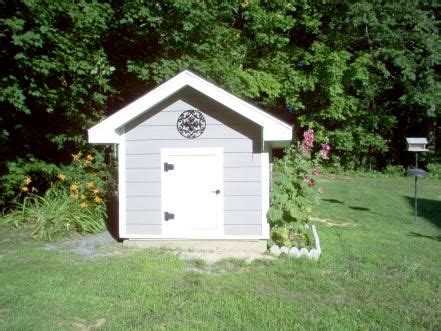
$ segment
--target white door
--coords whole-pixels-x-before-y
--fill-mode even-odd
[[[178,149],[161,149],[161,156],[161,188],[162,228],[163,236],[171,238],[201,238],[218,237],[223,235],[223,148],[180,148]]]

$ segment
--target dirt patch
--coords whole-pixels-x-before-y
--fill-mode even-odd
[[[129,250],[119,243],[107,232],[104,232],[99,234],[80,236],[53,243],[46,243],[42,248],[46,250],[56,250],[74,254],[84,258],[95,259],[109,256],[122,255]],[[177,255],[184,260],[188,260],[194,262],[200,260],[205,265],[210,266],[220,261],[229,259],[240,260],[249,263],[254,260],[259,259],[273,259],[273,257],[264,253],[260,253],[249,250],[220,249],[208,250],[193,250],[171,249],[170,252]]]
[[[100,328],[106,323],[106,319],[102,318],[97,320],[96,321],[94,324],[90,325],[88,325],[86,321],[82,319],[78,319],[77,321],[73,323],[73,327],[75,327],[75,329],[83,331],[89,331],[94,330]]]
[[[218,250],[202,251],[180,251],[178,254],[182,259],[187,260],[202,260],[208,265],[212,265],[220,261],[229,259],[240,260],[249,263],[255,260],[260,259],[266,259],[270,260],[274,258],[274,257],[264,253],[258,253],[250,251],[230,250],[226,250],[216,249]]]
[[[331,227],[346,227],[355,226],[357,225],[353,222],[344,222],[336,221],[329,219],[323,219],[315,217],[312,217],[311,220],[317,222],[324,224]]]
[[[117,242],[108,232],[103,232],[103,233],[81,236],[53,243],[48,243],[44,245],[43,249],[48,250],[57,250],[72,253],[85,258],[95,259],[108,256],[121,255],[123,252],[122,244]]]

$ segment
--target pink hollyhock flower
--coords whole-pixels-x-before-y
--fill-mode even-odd
[[[314,140],[314,131],[312,129],[308,129],[308,130],[304,132],[303,137],[304,135],[304,140],[308,145],[312,145]]]
[[[318,175],[320,174],[320,170],[321,169],[317,168],[313,170],[313,175],[317,176]]]
[[[310,130],[305,131],[303,135],[304,138],[301,144],[301,147],[304,152],[310,152],[313,145],[314,139],[314,132],[312,129],[308,129]]]
[[[328,155],[330,150],[330,146],[328,144],[324,143],[323,145],[322,143],[322,149],[319,154],[323,159],[328,159]]]
[[[321,196],[322,194],[323,196],[324,192],[323,188],[319,188],[318,191]]]
[[[309,176],[306,174],[304,174],[303,178],[304,176],[304,180],[308,181],[309,180]]]
[[[313,180],[312,177],[309,181],[309,187],[313,188],[315,184],[314,178]]]
[[[306,153],[311,151],[311,146],[308,145],[304,142],[302,142],[301,147],[302,151]]]

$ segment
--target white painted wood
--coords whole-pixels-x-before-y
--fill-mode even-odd
[[[126,226],[126,156],[125,143],[124,136],[122,136],[119,142],[118,149],[118,169],[119,173],[118,182],[119,213],[119,238],[127,238],[126,233],[127,235]]]
[[[232,153],[224,152],[224,167],[260,167],[261,163],[260,158],[260,153],[240,152],[237,153],[233,152]]]
[[[94,143],[119,143],[119,137],[117,129],[149,110],[155,105],[166,99],[174,94],[184,87],[189,86],[201,93],[209,97],[228,108],[247,118],[260,126],[264,128],[263,135],[265,141],[288,141],[292,139],[292,127],[269,114],[223,90],[211,83],[186,70],[177,75],[143,96],[88,130],[89,138],[89,142]]]
[[[160,181],[156,182],[151,182],[147,183],[143,182],[129,183],[126,184],[127,197],[144,197],[148,196],[152,197],[157,196],[155,197],[160,197],[161,193],[161,185]]]
[[[176,127],[177,117],[173,119],[173,121],[168,122],[175,124],[173,125],[152,126],[150,125],[138,126],[126,134],[126,141],[139,140],[157,140],[170,139],[187,141],[187,139],[180,134]],[[207,124],[204,133],[197,139],[222,139],[226,137],[230,139],[242,139],[247,138],[244,134],[225,125],[221,124]],[[259,137],[254,132],[256,140]],[[152,118],[147,121],[155,120]],[[245,131],[246,127],[242,130]]]
[[[251,235],[249,234],[257,235],[261,235],[261,232],[262,228],[260,224],[256,225],[248,224],[242,224],[240,225],[225,225],[225,235],[233,235],[237,236],[244,235]]]
[[[132,141],[127,141],[126,144],[127,154],[142,154],[155,152],[162,148],[210,148],[218,146],[223,146],[226,152],[234,152],[253,151],[253,142],[249,139],[212,139],[196,138],[198,139],[176,140],[171,139],[163,140],[154,140]]]
[[[128,224],[127,227],[127,232],[132,233],[137,233],[138,235],[147,236],[149,237],[153,235],[160,235],[161,233],[161,225],[159,224]],[[129,238],[133,238],[133,236],[129,235],[126,236]]]
[[[224,152],[224,168],[235,167],[261,167],[261,162],[260,153],[252,153],[249,151],[245,151],[241,152],[231,152],[233,153]],[[160,154],[158,149],[158,153],[138,154],[126,154],[126,165],[127,169],[149,169],[158,168],[160,163]]]
[[[181,112],[190,109],[196,109],[192,106],[187,107],[183,107],[180,111],[166,112],[167,111],[162,112],[162,111],[156,114],[151,117],[144,123],[140,123],[137,128],[144,128],[148,127],[151,128],[159,126],[159,127],[163,126],[166,127],[170,126],[174,123],[175,125]],[[206,120],[206,124],[211,126],[222,125],[222,123],[211,117],[204,114]]]
[[[155,211],[128,211],[126,212],[127,222],[129,224],[148,224],[150,225],[155,224],[160,226],[161,224],[161,212],[162,211],[159,210]]]
[[[130,154],[126,155],[126,163],[127,169],[137,169],[154,168],[158,168],[160,163],[160,153],[158,152],[159,153],[141,154]]]
[[[144,168],[130,169],[126,169],[126,182],[129,183],[152,182],[159,182],[160,180],[160,171],[159,167],[155,168]]]
[[[261,234],[266,238],[269,239],[270,235],[270,226],[267,218],[267,214],[269,206],[270,175],[269,154],[267,153],[261,153],[261,176],[262,194],[261,198],[262,198],[261,204],[262,208],[261,224],[262,228]]]
[[[261,192],[261,183],[259,182],[254,181],[248,182],[232,182],[224,181],[224,190],[225,196],[259,196],[260,198]]]
[[[162,234],[175,238],[181,238],[185,236],[213,236],[223,234],[223,148],[179,148],[167,149],[163,148],[161,152],[161,164],[167,163],[173,164],[174,170],[161,172],[161,211],[163,216],[165,212],[174,213],[174,219],[162,220]],[[217,189],[220,193],[216,194]]]
[[[224,211],[224,224],[227,225],[257,225],[261,226],[261,212],[260,210],[256,211],[245,210],[239,211],[233,211],[229,210],[231,211]]]
[[[135,197],[131,196],[127,196],[129,197],[126,197],[126,207],[127,211],[133,211],[138,210],[136,211],[144,210],[148,211],[157,210],[161,203],[161,197],[157,196],[140,196]]]
[[[261,174],[261,168],[259,167],[230,167],[224,169],[224,175],[225,181],[232,182],[260,182]]]
[[[261,200],[260,196],[225,196],[224,199],[224,205],[225,211],[244,210],[258,210],[260,211],[262,207],[261,204]]]

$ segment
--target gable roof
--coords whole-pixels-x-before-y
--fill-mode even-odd
[[[88,130],[89,143],[120,143],[120,135],[117,131],[117,129],[144,113],[149,111],[153,106],[166,99],[184,87],[189,86],[206,96],[245,117],[263,128],[263,137],[264,141],[290,141],[292,138],[292,127],[264,111],[233,95],[187,70],[185,70],[123,108]]]

